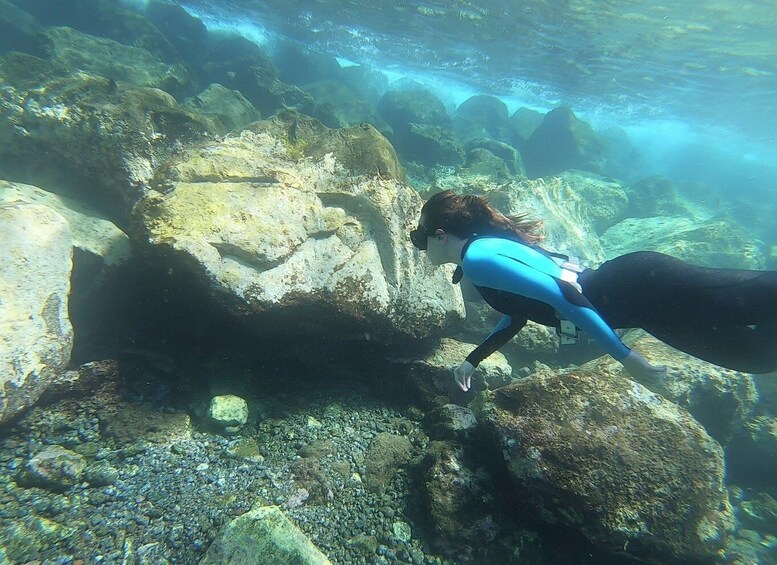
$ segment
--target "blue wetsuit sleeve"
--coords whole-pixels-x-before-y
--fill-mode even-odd
[[[617,360],[621,360],[627,356],[630,351],[601,317],[595,309],[570,303],[564,296],[555,277],[548,273],[553,271],[552,261],[537,251],[517,243],[496,238],[488,238],[474,241],[468,247],[461,265],[466,275],[475,285],[508,292],[544,302],[550,305],[565,319],[569,320],[589,335],[609,354]]]
[[[519,332],[525,326],[527,319],[516,319],[512,316],[506,315],[502,319],[485,341],[476,348],[467,356],[466,360],[475,367],[483,360],[499,349]]]

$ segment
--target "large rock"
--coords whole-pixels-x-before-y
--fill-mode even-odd
[[[453,118],[453,127],[458,136],[465,142],[479,138],[489,138],[500,141],[506,142],[510,141],[510,126],[507,106],[497,97],[486,95],[476,95],[467,99],[457,108]]]
[[[372,439],[365,455],[365,462],[364,481],[368,489],[374,492],[383,492],[400,469],[410,462],[412,450],[412,445],[407,437],[386,432],[380,432]]]
[[[451,120],[441,100],[426,90],[397,90],[384,93],[378,106],[378,112],[395,131],[406,129],[411,124],[422,124],[434,126],[447,127],[451,124]]]
[[[433,407],[440,407],[449,403],[452,398],[455,402],[466,397],[454,380],[453,369],[461,364],[476,346],[448,338],[443,338],[436,347],[427,350],[416,356],[390,359],[394,364],[407,366],[410,381],[415,389],[413,395],[421,402]],[[479,391],[498,388],[510,382],[512,378],[512,369],[501,352],[496,352],[480,363],[472,378],[472,390]]]
[[[456,166],[464,165],[465,153],[464,148],[459,139],[450,131],[443,127],[426,124],[417,124],[413,123],[402,129],[396,129],[391,139],[399,154],[408,160],[429,166],[441,165]]]
[[[162,89],[174,96],[180,96],[186,93],[190,87],[191,78],[187,69],[181,63],[167,64],[144,49],[125,45],[112,40],[88,35],[66,27],[48,29],[45,33],[51,43],[50,56],[52,62],[68,69],[80,71],[135,85]]]
[[[757,486],[763,488],[772,488],[773,480],[777,473],[777,418],[771,415],[765,414],[753,418],[745,424],[732,439],[727,447],[727,465],[732,480],[745,484]]]
[[[510,143],[516,147],[520,148],[521,146],[543,122],[544,114],[538,111],[524,107],[520,107],[509,117],[510,135]]]
[[[66,368],[70,358],[73,339],[72,327],[68,318],[68,301],[72,263],[72,236],[67,221],[58,213],[46,206],[19,203],[0,205],[0,284],[0,425],[35,403],[52,379]]]
[[[590,125],[576,117],[569,107],[559,107],[547,113],[542,123],[520,147],[529,177],[534,178],[558,174],[571,169],[575,169],[598,173],[602,173],[604,161],[604,145],[598,138]]]
[[[60,0],[53,2],[38,0],[15,0],[15,3],[30,13],[46,26],[65,26],[93,36],[110,39],[128,46],[140,48],[150,52],[167,62],[178,62],[181,58],[176,50],[153,23],[141,14],[124,8],[125,3],[114,0]]]
[[[182,103],[182,107],[195,113],[213,118],[221,125],[218,133],[226,133],[249,124],[261,118],[259,113],[247,99],[238,91],[228,89],[221,85],[214,83],[198,95],[188,98]]]
[[[199,565],[263,565],[271,563],[286,563],[300,565],[328,565],[330,561],[283,513],[277,506],[259,506],[244,514],[230,522],[220,536],[211,545]]]
[[[45,488],[55,491],[63,491],[79,483],[87,466],[86,458],[82,455],[66,449],[58,445],[49,445],[30,457],[21,473],[20,480],[23,484]]]
[[[759,397],[753,378],[749,375],[716,366],[679,351],[640,331],[635,333],[638,337],[632,341],[631,333],[629,339],[630,345],[652,364],[668,366],[668,375],[658,380],[639,380],[643,386],[686,409],[705,429],[709,435],[725,446],[750,418],[759,403]],[[622,365],[608,355],[589,362],[585,367],[602,375],[619,376],[622,371]]]
[[[11,52],[0,60],[0,72],[11,71],[6,76],[7,86],[0,91],[0,166],[18,179],[27,178],[56,182],[123,219],[146,188],[158,163],[183,145],[218,129],[211,120],[180,108],[172,96],[158,89],[120,85],[111,79],[78,72],[71,74],[33,57]]]
[[[525,168],[520,153],[515,148],[508,144],[491,139],[483,138],[473,138],[466,145],[468,152],[477,149],[486,150],[503,161],[509,172],[512,175],[525,178],[526,176]]]
[[[564,373],[542,372],[492,392],[480,416],[498,438],[510,473],[521,497],[528,499],[543,520],[575,528],[596,545],[642,560],[665,563],[713,562],[734,524],[724,484],[723,450],[686,411],[627,378],[604,378],[595,372],[576,370]]]
[[[40,27],[33,17],[7,0],[0,0],[0,56],[12,50],[19,51],[42,57],[46,56],[51,43],[41,31]]]
[[[145,15],[155,28],[160,31],[175,49],[179,55],[191,63],[197,62],[207,48],[208,33],[207,29],[202,21],[185,10],[182,6],[158,0],[154,0],[146,5]]]
[[[101,217],[94,211],[74,200],[42,189],[34,186],[0,180],[0,205],[21,202],[28,204],[37,204],[50,207],[63,216],[68,223],[72,237],[72,246],[79,250],[92,256],[105,266],[117,266],[127,261],[132,254],[128,236],[111,222]]]
[[[312,95],[316,103],[315,116],[328,126],[337,128],[357,125],[363,123],[369,123],[384,134],[388,134],[391,129],[379,114],[373,105],[358,98],[352,89],[343,81],[328,79],[309,84],[304,87],[305,91]]]
[[[475,467],[461,446],[451,441],[432,441],[428,446],[425,457],[420,467],[422,479],[420,487],[423,494],[423,501],[431,527],[432,544],[445,555],[455,556],[458,563],[479,563],[484,557],[484,549],[496,536],[498,519],[494,515],[493,485],[495,480],[484,468]]]
[[[407,233],[414,226],[422,202],[415,191],[395,179],[402,174],[390,144],[370,126],[331,131],[309,118],[290,112],[270,121],[258,122],[242,132],[189,151],[160,169],[152,191],[136,208],[138,234],[172,262],[194,275],[194,281],[214,290],[217,298],[235,312],[258,315],[257,324],[264,331],[364,339],[365,332],[379,339],[405,339],[440,332],[462,317],[463,305],[441,269],[436,271],[409,245]]]
[[[742,227],[732,220],[712,218],[696,218],[659,216],[648,218],[629,218],[618,223],[606,230],[601,236],[601,245],[607,258],[613,258],[633,251],[648,250],[662,252],[697,265],[719,268],[763,269],[766,257],[752,237],[747,234]]]
[[[493,203],[505,214],[526,214],[531,218],[543,220],[546,239],[544,244],[551,250],[571,255],[590,265],[597,264],[605,260],[606,256],[597,236],[615,223],[622,215],[627,205],[627,199],[623,188],[618,184],[587,173],[569,172],[556,177],[523,181],[502,185],[487,193]]]

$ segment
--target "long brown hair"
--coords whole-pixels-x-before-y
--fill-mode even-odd
[[[483,235],[505,237],[529,243],[539,243],[543,238],[541,221],[528,219],[527,215],[507,216],[495,208],[483,195],[465,195],[461,196],[450,190],[433,194],[423,206],[424,228],[432,235],[437,228],[464,239],[477,235]]]

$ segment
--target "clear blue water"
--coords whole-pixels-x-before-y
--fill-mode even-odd
[[[272,0],[186,0],[178,3],[204,20],[210,29],[233,29],[269,49],[278,38],[289,38],[352,63],[376,65],[391,79],[411,78],[426,85],[452,108],[476,92],[502,97],[511,110],[523,105],[543,111],[565,103],[597,128],[622,127],[646,157],[643,169],[634,175],[661,174],[683,183],[700,183],[737,199],[777,201],[777,4],[771,0],[741,2],[730,0],[681,1],[660,3],[647,0],[608,1],[574,0],[516,2],[503,0],[476,1]],[[143,0],[126,0],[136,5]]]

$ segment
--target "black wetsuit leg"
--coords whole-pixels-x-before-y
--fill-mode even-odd
[[[605,263],[595,270],[586,270],[579,278],[585,296],[613,328],[642,328],[667,344],[700,358],[721,366],[749,373],[763,373],[777,370],[777,271],[761,271],[705,268],[692,265],[678,259],[656,252],[636,252],[619,257]]]

